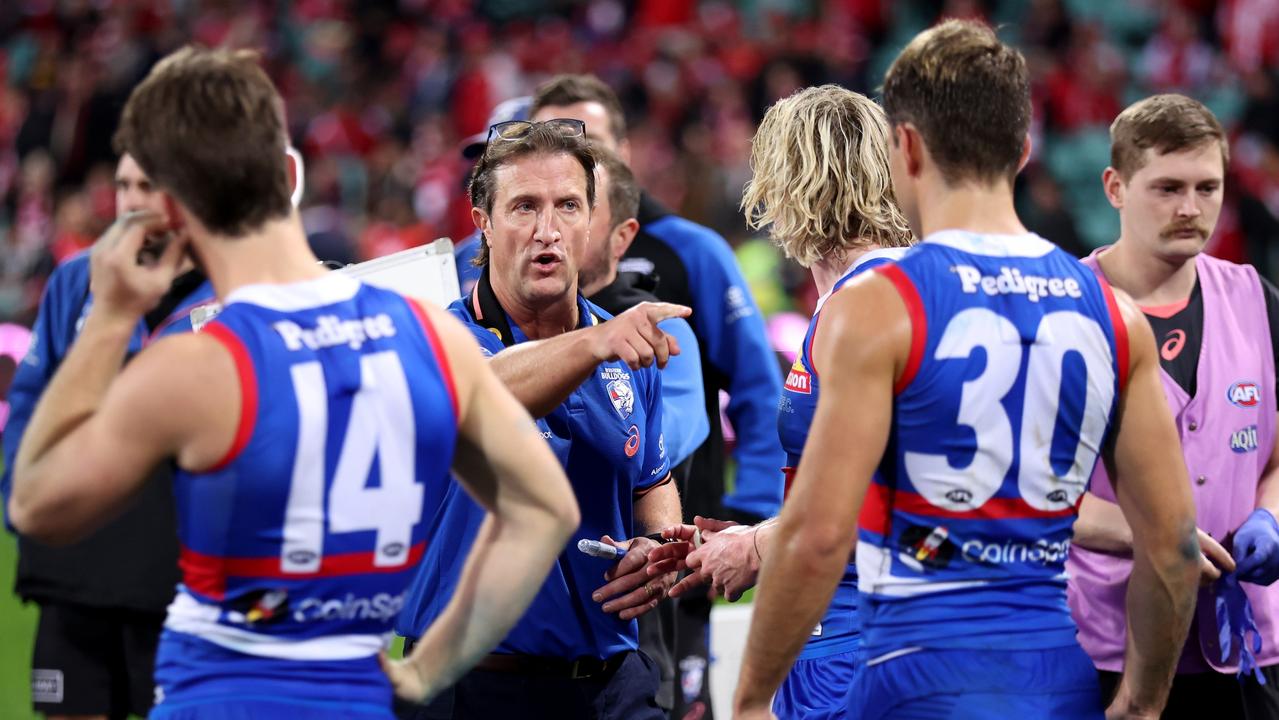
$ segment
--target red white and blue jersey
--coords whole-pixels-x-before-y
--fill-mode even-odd
[[[787,465],[783,470],[788,491],[808,436],[816,408],[819,388],[819,375],[812,362],[812,349],[822,307],[827,299],[860,273],[885,265],[901,257],[906,250],[902,248],[889,248],[871,251],[861,256],[853,265],[818,302],[798,356],[788,374],[779,403],[778,422],[780,440],[787,457]],[[800,660],[822,657],[854,649],[858,645],[857,612],[857,576],[855,563],[849,562],[826,612],[799,656]]]
[[[242,668],[218,668],[221,674],[275,673],[284,660],[292,678],[315,683],[315,694],[329,685],[368,680],[343,674],[344,668],[377,673],[373,657],[384,645],[424,549],[428,523],[445,495],[457,432],[457,399],[445,352],[428,317],[414,301],[335,273],[310,281],[283,286],[249,285],[230,294],[220,315],[202,330],[222,343],[235,360],[242,402],[239,428],[228,454],[211,471],[178,473],[176,487],[183,582],[166,620],[166,643],[177,634],[216,645],[247,661]],[[164,667],[157,677],[174,677],[173,667]],[[382,679],[378,691],[390,689]]]
[[[1126,330],[1111,292],[1091,271],[1049,242],[1032,234],[1009,236],[947,231],[933,234],[896,263],[877,270],[894,284],[909,312],[913,334],[908,364],[896,387],[889,447],[868,491],[860,517],[857,553],[863,638],[870,662],[919,648],[1038,649],[1075,645],[1075,628],[1066,603],[1065,563],[1078,505],[1106,437],[1128,367]]]

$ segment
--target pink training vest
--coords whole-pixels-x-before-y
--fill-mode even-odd
[[[1166,372],[1161,372],[1162,384],[1179,432],[1196,505],[1198,526],[1219,541],[1239,528],[1256,506],[1257,486],[1275,443],[1275,366],[1263,289],[1255,269],[1200,254],[1195,260],[1203,301],[1204,323],[1195,397],[1191,398]],[[1122,672],[1126,633],[1125,598],[1132,561],[1072,546],[1067,564],[1069,606],[1079,629],[1079,642],[1100,670]],[[1195,620],[1176,672],[1237,671],[1238,648],[1226,663],[1220,662],[1218,630],[1211,588],[1200,589]],[[1279,582],[1267,588],[1247,583],[1242,585],[1252,605],[1263,644],[1256,663],[1263,667],[1279,662]],[[1114,503],[1115,491],[1102,463],[1098,462],[1091,479],[1091,493]],[[1084,261],[1102,276],[1096,258],[1099,250]]]

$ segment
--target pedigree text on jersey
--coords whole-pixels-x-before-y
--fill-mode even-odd
[[[998,276],[984,275],[975,267],[967,265],[956,265],[951,269],[959,276],[964,294],[974,294],[980,291],[990,296],[1001,295],[1025,295],[1030,302],[1037,302],[1044,297],[1067,297],[1077,299],[1082,298],[1082,290],[1078,281],[1072,278],[1049,277],[1033,275],[1024,275],[1016,268],[1001,267]]]
[[[376,315],[350,320],[343,320],[334,315],[323,315],[318,317],[315,326],[311,328],[302,327],[291,321],[278,321],[272,326],[281,337],[290,351],[300,350],[304,347],[312,350],[345,345],[356,351],[368,340],[392,337],[396,336],[396,329],[391,317],[383,312]]]

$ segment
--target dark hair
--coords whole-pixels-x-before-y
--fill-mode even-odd
[[[595,203],[595,154],[584,135],[570,135],[543,123],[531,123],[528,133],[516,139],[493,139],[487,146],[473,170],[468,188],[471,204],[491,216],[497,192],[496,170],[520,158],[539,154],[552,155],[568,155],[578,162],[584,170],[588,205],[593,207]],[[481,233],[479,250],[472,263],[478,267],[488,263],[488,239]]]
[[[609,119],[610,132],[619,143],[626,138],[626,123],[622,107],[617,95],[610,87],[593,75],[562,74],[554,77],[538,86],[530,110],[530,116],[535,116],[544,107],[561,107],[583,102],[598,102],[603,106]]]
[[[114,143],[117,152],[130,154],[156,185],[176,197],[211,232],[231,237],[242,236],[272,219],[288,216],[292,210],[291,191],[286,162],[281,98],[259,65],[257,53],[245,50],[211,50],[188,46],[162,59],[132,93],[125,106]]]
[[[910,122],[917,128],[948,185],[972,179],[984,183],[1015,178],[1032,116],[1028,73],[1025,59],[1019,51],[999,41],[991,27],[974,21],[949,20],[917,35],[900,53],[886,74],[883,90],[883,106],[892,126]]]
[[[608,196],[610,208],[609,226],[611,230],[628,219],[637,217],[641,192],[631,169],[613,152],[605,148],[597,146],[592,148],[596,158],[597,165],[606,171],[609,179],[608,188]]]
[[[1224,170],[1229,162],[1229,145],[1224,129],[1213,113],[1200,102],[1180,94],[1159,94],[1136,102],[1120,113],[1110,127],[1111,149],[1111,165],[1126,182],[1145,165],[1145,149],[1154,148],[1160,155],[1195,147],[1214,140],[1219,143]]]

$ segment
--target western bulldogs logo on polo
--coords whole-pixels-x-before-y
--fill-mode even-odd
[[[1246,453],[1255,451],[1259,446],[1258,433],[1256,425],[1252,425],[1235,432],[1231,434],[1231,439],[1230,446],[1232,451],[1238,454]]]
[[[626,419],[632,414],[634,403],[634,394],[629,373],[620,368],[612,367],[601,368],[601,377],[606,383],[606,387],[610,401],[622,419]]]
[[[1227,392],[1227,397],[1231,403],[1237,407],[1244,408],[1256,408],[1260,403],[1260,394],[1259,389],[1256,383],[1249,381],[1239,381],[1230,386]]]

